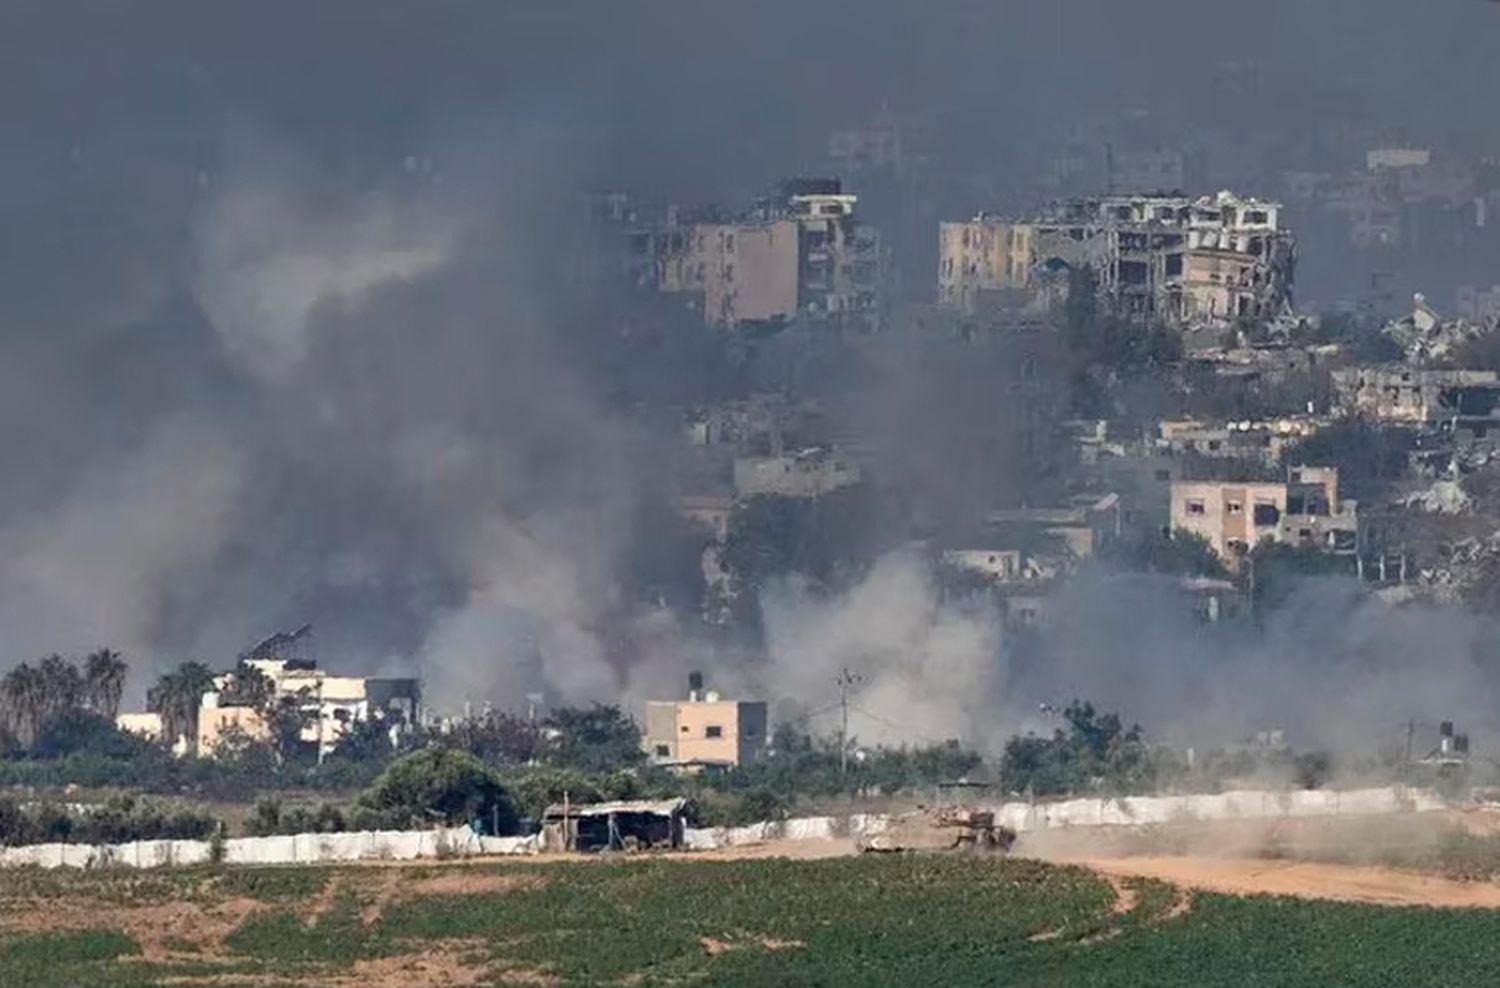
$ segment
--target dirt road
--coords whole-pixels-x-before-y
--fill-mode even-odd
[[[1129,857],[1084,859],[1072,861],[1112,876],[1137,876],[1162,880],[1185,887],[1234,894],[1265,894],[1391,905],[1424,905],[1456,908],[1467,907],[1500,908],[1500,883],[1460,881],[1419,873],[1387,868],[1273,860],[1221,859],[1189,857]]]

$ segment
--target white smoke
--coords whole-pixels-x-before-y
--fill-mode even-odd
[[[773,699],[796,699],[810,706],[824,706],[837,696],[836,680],[845,668],[861,679],[852,695],[851,732],[866,743],[924,743],[955,738],[984,745],[994,744],[1008,732],[998,715],[1006,680],[1006,665],[1002,651],[999,617],[992,606],[942,604],[927,565],[914,553],[896,552],[881,558],[861,583],[831,600],[816,599],[794,578],[776,586],[762,599],[769,654],[765,680]]]

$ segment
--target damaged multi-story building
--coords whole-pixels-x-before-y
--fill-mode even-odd
[[[797,319],[870,328],[878,327],[883,315],[882,285],[886,251],[879,231],[856,216],[858,197],[845,191],[839,179],[788,179],[748,209],[733,214],[711,209],[692,212],[674,208],[655,209],[626,231],[636,285],[665,295],[682,297],[710,325],[723,328],[786,323]]]
[[[1233,568],[1262,541],[1320,548],[1334,554],[1355,556],[1359,549],[1358,503],[1340,497],[1337,468],[1301,466],[1289,468],[1286,482],[1176,482],[1171,485],[1171,529],[1203,537],[1220,557]]]
[[[1195,199],[1176,195],[1114,195],[1071,199],[1050,206],[1041,217],[1017,221],[984,214],[968,221],[940,225],[939,303],[971,315],[1012,305],[1046,310],[1065,298],[1076,273],[1088,271],[1102,301],[1118,316],[1189,326],[1227,326],[1241,320],[1270,319],[1290,312],[1296,260],[1295,237],[1280,224],[1280,204],[1223,192]]]

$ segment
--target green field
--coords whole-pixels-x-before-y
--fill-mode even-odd
[[[1137,881],[1118,888],[1088,872],[1028,862],[959,857],[866,857],[812,861],[695,862],[678,860],[528,864],[78,874],[11,872],[0,889],[0,986],[315,985],[389,988],[428,985],[808,985],[1229,986],[1500,984],[1500,912],[1392,908],[1181,892],[1164,884]]]

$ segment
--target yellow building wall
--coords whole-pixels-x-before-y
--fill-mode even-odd
[[[198,738],[198,753],[205,755],[211,754],[226,732],[233,728],[237,728],[254,740],[270,740],[270,731],[263,719],[254,709],[247,707],[203,707],[199,713]]]

